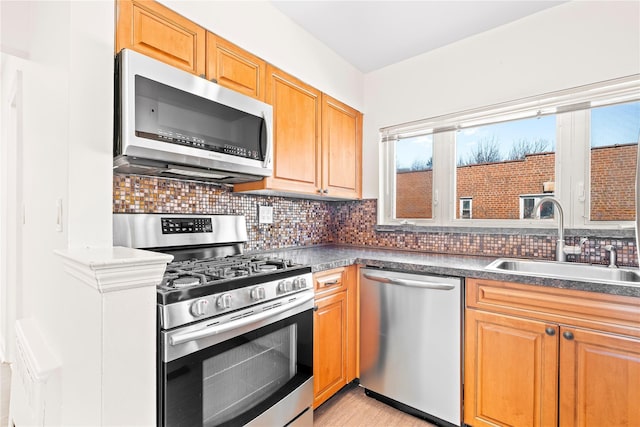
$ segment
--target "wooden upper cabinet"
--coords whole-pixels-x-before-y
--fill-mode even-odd
[[[206,30],[168,8],[154,1],[142,0],[118,0],[116,15],[116,53],[125,48],[131,49],[194,74],[201,76],[205,76],[205,62]]]
[[[267,63],[266,102],[273,106],[274,121],[273,130],[274,146],[273,151],[274,167],[273,176],[260,181],[234,185],[234,191],[274,190],[279,191],[290,191],[311,194],[320,194],[321,137],[321,92],[271,65]]]
[[[234,191],[264,192],[277,192],[340,199],[357,199],[361,197],[362,170],[361,162],[362,154],[362,114],[356,110],[272,66],[267,65],[267,88],[266,101],[274,107],[274,169],[273,176],[257,182],[238,184],[234,185]]]
[[[266,86],[266,62],[252,54],[210,32],[207,32],[206,75],[209,80],[214,79],[221,85],[265,102]]]
[[[362,114],[356,110],[323,93],[322,102],[322,189],[328,196],[351,198],[361,198],[362,169],[361,165],[362,151]]]

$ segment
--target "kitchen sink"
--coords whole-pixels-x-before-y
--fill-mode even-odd
[[[500,258],[490,264],[485,268],[488,270],[517,274],[574,280],[596,282],[607,282],[612,283],[640,285],[640,270],[636,270],[620,268],[610,268],[605,266],[564,262]]]

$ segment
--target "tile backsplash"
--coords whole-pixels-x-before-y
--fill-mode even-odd
[[[113,213],[169,213],[192,214],[222,214],[245,215],[249,240],[245,246],[246,251],[284,248],[294,246],[323,244],[333,241],[331,222],[331,207],[327,202],[277,197],[268,197],[238,194],[208,183],[138,176],[114,175],[113,186]],[[274,207],[273,224],[258,224],[258,209],[259,205]]]
[[[113,213],[237,214],[246,216],[249,240],[245,246],[246,251],[277,249],[289,247],[332,243],[362,246],[372,246],[429,252],[475,255],[552,259],[555,255],[555,236],[533,235],[522,233],[487,233],[444,231],[376,231],[377,201],[373,200],[330,202],[269,196],[259,196],[236,193],[209,183],[138,176],[114,175],[113,184]],[[608,264],[608,255],[603,248],[607,244],[615,245],[618,255],[618,265],[637,266],[635,239],[623,238],[610,239],[595,237],[589,239],[583,247],[583,253],[575,261]],[[274,224],[258,224],[258,209],[260,205],[274,207]],[[579,237],[566,237],[566,243],[572,245],[579,244]]]

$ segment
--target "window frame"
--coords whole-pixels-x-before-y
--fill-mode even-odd
[[[541,198],[546,197],[555,197],[554,193],[542,193],[540,194],[524,194],[519,196],[519,206],[520,210],[519,214],[521,219],[525,219],[523,215],[524,215],[524,203],[525,199],[534,199],[534,206]],[[537,212],[538,217],[540,216],[540,212],[542,208],[542,205],[538,207]]]
[[[459,215],[460,219],[466,219],[464,220],[473,219],[473,198],[471,197],[459,197]],[[465,211],[464,206],[464,202],[469,202],[469,217],[467,218],[463,216]]]
[[[556,228],[556,219],[472,219],[456,218],[456,200],[465,197],[456,195],[456,174],[455,135],[459,129],[544,115],[556,114],[555,189],[553,195],[560,203],[564,209],[565,228],[616,229],[633,229],[636,221],[591,221],[590,216],[590,108],[640,101],[640,74],[516,101],[381,129],[378,219],[378,225],[401,225],[485,228]],[[395,219],[395,141],[405,137],[410,137],[429,133],[433,134],[433,164],[432,219]]]

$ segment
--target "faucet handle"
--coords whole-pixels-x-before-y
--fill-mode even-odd
[[[563,249],[566,255],[579,255],[582,253],[582,249],[581,246],[565,246]]]

